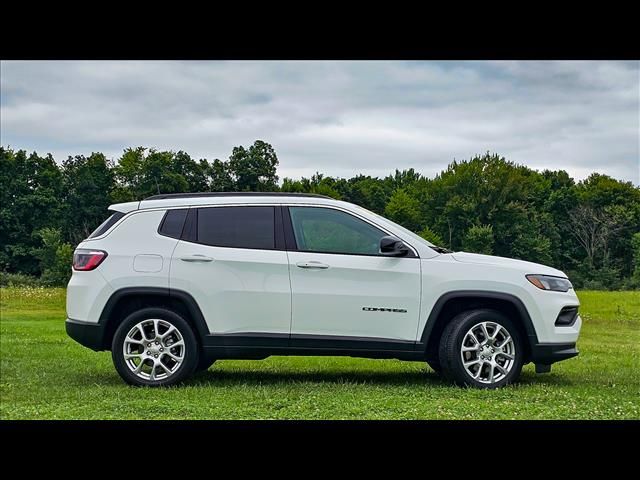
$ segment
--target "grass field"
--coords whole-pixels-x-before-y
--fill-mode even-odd
[[[584,323],[578,346],[581,352],[578,357],[556,364],[551,374],[535,375],[532,365],[526,366],[520,383],[500,390],[483,391],[453,387],[442,381],[424,364],[394,360],[375,360],[329,357],[274,357],[260,361],[219,361],[208,371],[200,373],[182,386],[158,389],[128,387],[119,378],[112,365],[109,352],[95,353],[79,345],[65,335],[64,289],[9,289],[0,289],[0,418],[7,419],[634,419],[640,418],[640,292],[579,292]]]

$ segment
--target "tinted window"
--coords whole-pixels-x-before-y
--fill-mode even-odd
[[[243,248],[270,249],[275,249],[274,226],[274,207],[259,207],[219,207],[198,209],[197,230],[197,242],[214,246]]]
[[[358,218],[342,211],[327,208],[307,207],[289,207],[297,248],[302,251],[353,254],[360,254],[375,255],[379,254],[379,241],[386,233]]]
[[[159,228],[158,232],[162,235],[174,238],[180,238],[188,209],[178,209],[176,210],[168,210]]]
[[[116,212],[108,211],[113,213],[90,234],[88,238],[93,238],[99,236],[103,234],[113,226],[116,222],[122,218],[125,214],[121,212]]]

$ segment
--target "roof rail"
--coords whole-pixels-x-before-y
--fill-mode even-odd
[[[331,199],[332,198],[324,195],[309,193],[281,192],[197,192],[195,193],[183,193],[161,194],[151,196],[143,199],[145,201],[151,200],[172,199],[188,198],[211,197],[244,196],[267,196],[300,197],[310,197]]]

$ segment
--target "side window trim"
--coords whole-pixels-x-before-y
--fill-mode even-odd
[[[362,221],[375,228],[389,235],[397,236],[386,229],[359,216],[349,211],[338,208],[328,205],[315,205],[299,204],[283,206],[286,247],[288,251],[298,251],[313,254],[322,254],[343,255],[373,257],[380,257],[391,258],[381,254],[374,254],[352,253],[311,251],[299,250],[295,236],[289,208],[291,206],[297,207],[318,208],[334,210],[350,215],[355,218]],[[393,257],[396,258],[419,258],[417,251],[412,245],[403,240],[403,241],[410,249],[409,254],[403,257]]]
[[[197,207],[190,207],[185,220],[183,227],[182,233],[180,239],[192,243],[197,243]]]
[[[296,241],[289,209],[289,206],[282,206],[283,222],[285,241],[286,250],[291,251],[298,251],[297,243]]]
[[[274,207],[274,224],[275,246],[275,250],[286,251],[286,245],[284,225],[283,214],[283,208],[280,204]]]

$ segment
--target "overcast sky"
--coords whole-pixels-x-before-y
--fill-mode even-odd
[[[432,177],[454,159],[460,160],[489,151],[536,169],[565,169],[578,180],[595,171],[640,184],[640,62],[496,62],[232,61],[185,62],[131,61],[100,62],[88,61],[3,61],[0,65],[0,144],[14,148],[53,154],[59,163],[70,155],[100,151],[117,160],[125,147],[143,146],[186,151],[194,158],[227,159],[233,146],[251,144],[257,138],[271,143],[280,157],[279,177],[311,176],[315,171],[348,178],[358,173],[383,176],[397,169],[412,168]]]

